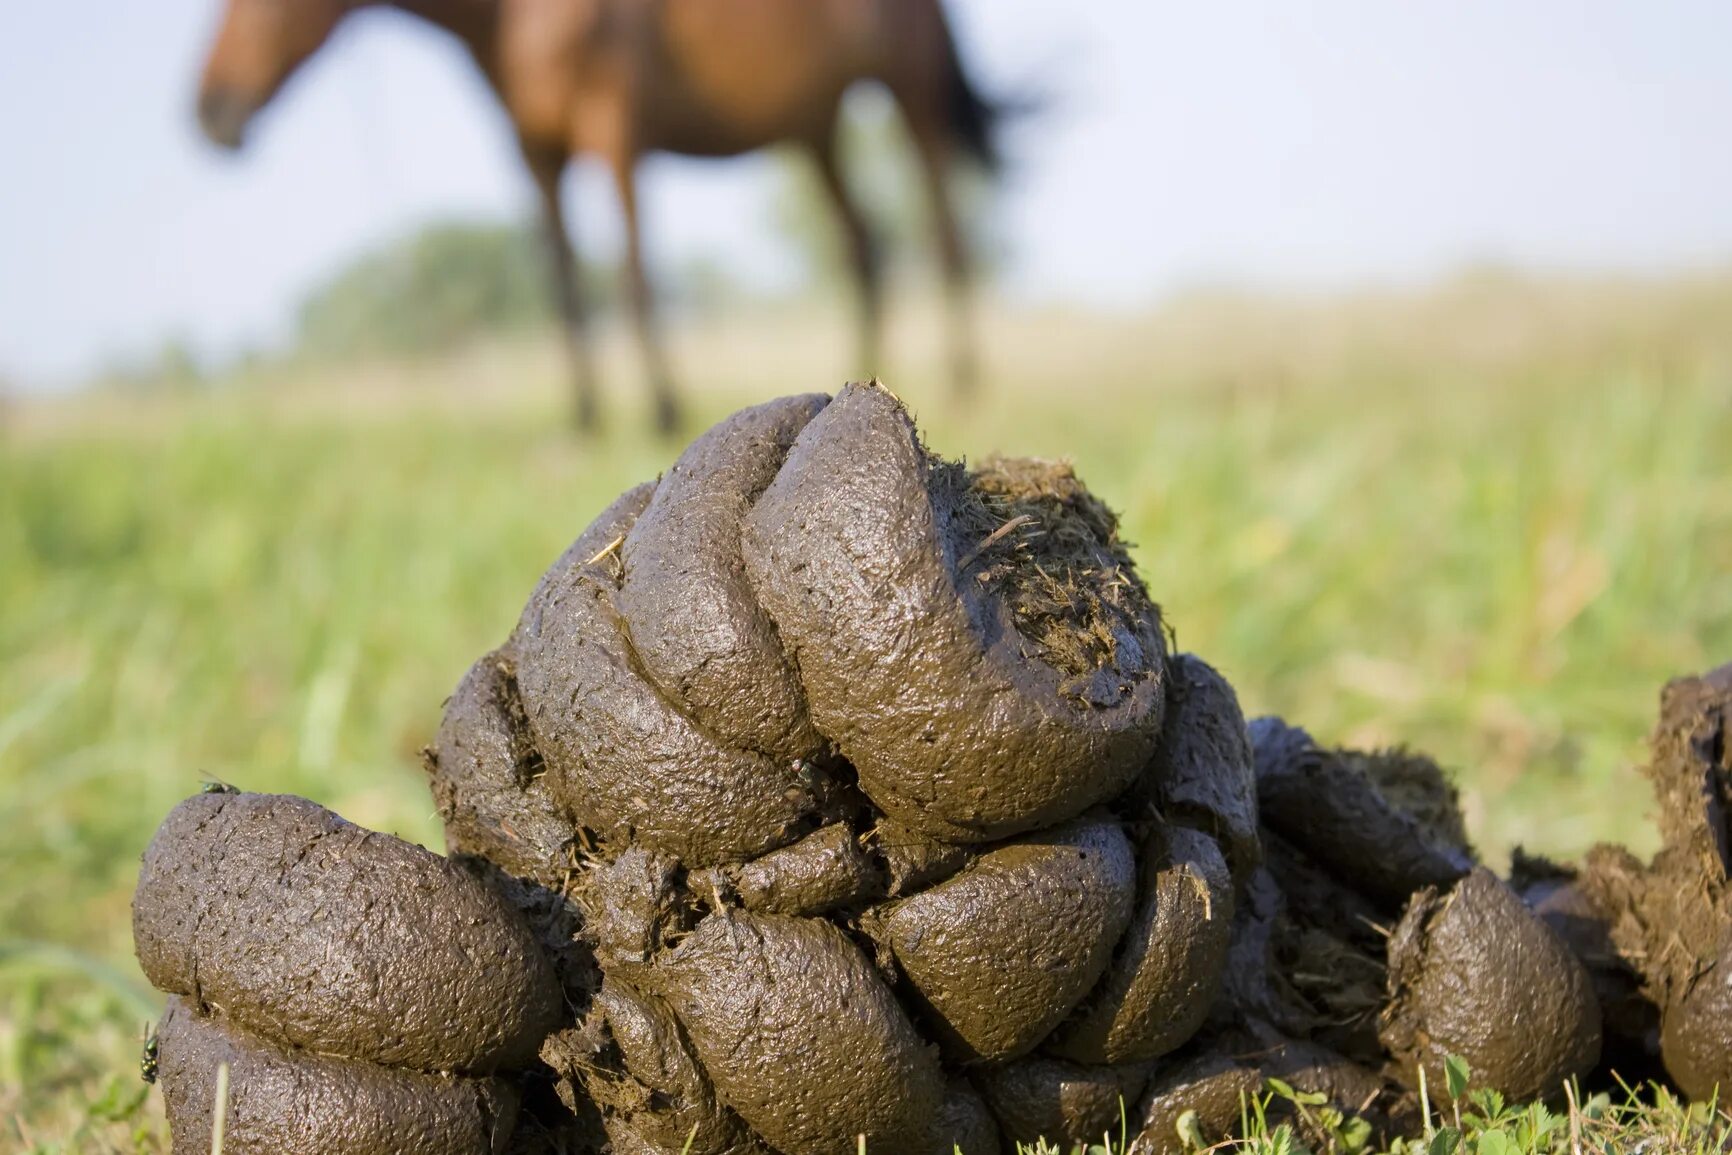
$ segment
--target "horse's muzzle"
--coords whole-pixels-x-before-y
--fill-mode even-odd
[[[209,88],[200,93],[198,104],[198,120],[204,134],[214,145],[227,150],[238,150],[243,143],[246,126],[254,110],[252,102],[239,94],[224,88]]]

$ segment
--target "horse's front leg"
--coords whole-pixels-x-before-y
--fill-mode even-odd
[[[634,324],[655,407],[655,420],[658,431],[664,434],[677,434],[681,421],[680,404],[664,349],[642,244],[639,201],[636,177],[637,149],[623,142],[605,154],[614,178],[626,235],[626,274]]]
[[[579,429],[592,432],[598,424],[597,373],[589,330],[587,301],[582,281],[581,267],[567,226],[560,195],[561,180],[568,158],[562,151],[524,144],[523,153],[538,190],[554,288],[573,376],[575,421]]]

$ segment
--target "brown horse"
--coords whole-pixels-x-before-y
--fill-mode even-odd
[[[835,142],[843,93],[859,80],[882,81],[900,108],[921,159],[949,293],[952,369],[959,391],[970,389],[975,371],[968,298],[969,262],[950,191],[951,161],[960,153],[991,166],[994,112],[965,75],[939,0],[228,0],[202,79],[198,108],[202,129],[217,145],[238,149],[251,119],[351,11],[388,2],[448,30],[465,44],[510,115],[544,212],[561,311],[574,362],[577,422],[587,429],[597,421],[596,383],[576,255],[561,210],[558,184],[568,161],[582,154],[599,156],[611,170],[625,221],[630,303],[662,430],[676,428],[680,411],[660,341],[640,241],[636,160],[652,149],[702,157],[732,155],[790,141],[810,154],[844,229],[860,300],[861,372],[875,370],[881,309],[880,269],[874,237],[842,180]]]

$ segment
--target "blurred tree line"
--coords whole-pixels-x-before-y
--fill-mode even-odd
[[[310,358],[341,358],[362,354],[408,354],[448,347],[479,336],[529,329],[551,323],[553,312],[546,253],[537,230],[525,225],[494,223],[435,223],[358,258],[315,289],[303,301],[297,314],[296,352]]]

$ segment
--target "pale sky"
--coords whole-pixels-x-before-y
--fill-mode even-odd
[[[1133,305],[1200,281],[1306,288],[1423,279],[1474,259],[1581,269],[1663,270],[1732,260],[1732,4],[1725,0],[1079,0],[952,0],[968,56],[988,88],[1034,87],[1057,96],[1052,109],[1012,138],[1016,169],[1004,209],[1014,249],[1008,290],[1022,296]],[[191,115],[193,81],[217,0],[8,0],[0,19],[0,377],[52,384],[178,332],[213,354],[281,334],[297,296],[356,249],[437,216],[504,217],[525,212],[530,197],[496,108],[466,60],[438,33],[392,12],[355,17],[260,121],[242,158],[214,155],[196,134]],[[769,175],[762,161],[652,163],[647,175],[651,248],[664,267],[682,255],[707,254],[767,283],[787,273],[767,227]],[[609,254],[618,243],[614,212],[598,173],[584,172],[571,192],[590,250]]]

